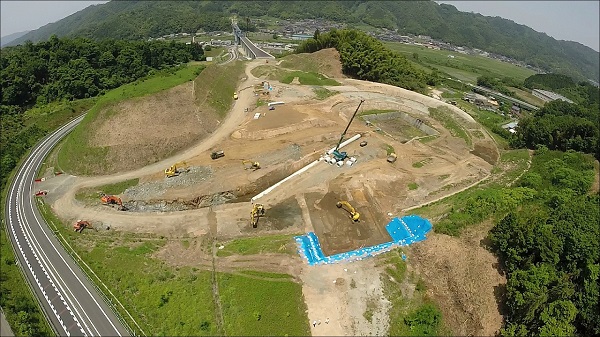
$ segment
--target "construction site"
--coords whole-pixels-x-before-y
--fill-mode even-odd
[[[392,220],[411,214],[410,210],[442,198],[473,185],[488,177],[499,156],[496,144],[489,134],[464,111],[436,99],[393,86],[344,78],[338,61],[329,69],[337,69],[337,73],[329,73],[340,85],[323,87],[332,93],[329,97],[318,99],[313,86],[299,84],[297,78],[288,85],[267,77],[254,74],[278,70],[278,62],[249,61],[229,115],[194,146],[149,166],[108,176],[90,177],[57,176],[41,183],[40,188],[50,191],[46,197],[59,217],[74,223],[84,219],[90,223],[74,228],[109,228],[114,231],[149,233],[171,237],[200,237],[211,235],[223,242],[234,238],[272,234],[315,234],[325,257],[388,243],[393,240],[386,227]],[[88,203],[75,200],[77,191],[138,177],[139,183],[116,196],[99,194],[98,199]],[[431,116],[431,108],[442,111],[460,126],[468,138],[460,137],[441,120]],[[133,123],[111,123],[111,134],[126,134]],[[307,265],[307,261],[299,255],[291,263]],[[181,125],[181,133],[199,125]],[[333,329],[326,333],[341,334],[349,331]],[[478,330],[481,334],[488,333],[492,327]],[[317,310],[309,303],[309,314]],[[127,119],[133,121],[138,117],[130,114]],[[158,147],[162,140],[157,137],[154,141]],[[315,300],[309,294],[306,301]]]

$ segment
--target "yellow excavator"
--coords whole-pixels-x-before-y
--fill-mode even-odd
[[[345,201],[340,201],[335,205],[339,208],[342,208],[348,212],[350,213],[350,218],[355,222],[359,222],[360,220],[360,215],[349,202]]]
[[[173,164],[170,168],[165,169],[164,173],[167,178],[168,178],[176,176],[183,172],[187,172],[189,170],[188,167],[187,163],[184,161]]]
[[[264,216],[265,214],[265,209],[263,205],[261,204],[254,204],[253,208],[251,212],[251,224],[253,228],[257,228],[259,217]]]
[[[254,162],[249,160],[243,160],[242,162],[242,166],[243,164],[245,170],[247,170],[251,169],[254,171],[261,168],[260,163],[255,161]]]

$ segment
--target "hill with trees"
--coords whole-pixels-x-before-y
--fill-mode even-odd
[[[296,53],[309,53],[328,48],[335,48],[339,52],[343,73],[354,78],[388,84],[423,93],[428,85],[435,85],[436,77],[435,73],[427,75],[421,70],[416,69],[405,57],[388,49],[383,43],[363,32],[355,30],[334,30],[322,34],[316,32],[314,38],[309,39],[298,46]]]
[[[477,48],[517,59],[550,72],[559,72],[582,79],[600,80],[600,68],[599,53],[577,42],[557,40],[523,25],[498,17],[489,17],[478,14],[461,12],[451,5],[436,3],[432,1],[376,1],[356,0],[350,1],[206,1],[199,2],[185,1],[112,1],[106,4],[91,6],[66,18],[31,32],[12,42],[12,46],[30,40],[35,42],[46,40],[53,34],[60,36],[80,36],[95,39],[111,38],[120,39],[143,39],[181,32],[194,33],[200,29],[207,31],[230,30],[229,17],[234,14],[247,18],[269,17],[288,20],[321,18],[354,26],[359,24],[398,31],[402,34],[421,34],[453,44]]]

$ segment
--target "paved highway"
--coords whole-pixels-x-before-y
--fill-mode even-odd
[[[257,58],[273,58],[271,55],[265,52],[261,49],[257,47],[246,37],[240,37],[241,41],[249,47],[256,57]]]
[[[43,161],[52,148],[82,120],[81,116],[57,130],[33,148],[30,155],[19,168],[10,187],[5,207],[5,222],[19,263],[51,323],[60,336],[129,336],[128,332],[80,269],[63,247],[45,222],[35,205],[34,194],[34,182],[35,176]]]

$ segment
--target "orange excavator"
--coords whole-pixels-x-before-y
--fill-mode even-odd
[[[83,220],[77,220],[73,227],[75,232],[77,232],[82,233],[84,229],[89,228],[95,229],[92,224],[87,221]]]
[[[118,205],[118,210],[122,211],[126,211],[127,209],[123,204],[121,199],[119,197],[112,195],[102,194],[101,198],[101,202],[105,205]]]

